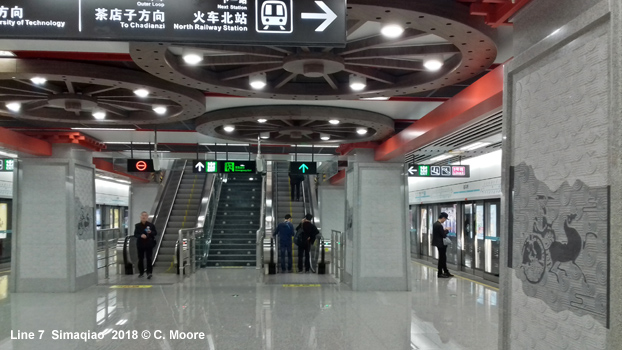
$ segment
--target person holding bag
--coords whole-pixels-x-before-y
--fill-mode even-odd
[[[448,218],[448,214],[442,211],[439,216],[438,221],[434,223],[433,228],[432,246],[436,246],[439,254],[438,265],[438,278],[449,278],[454,276],[449,271],[447,267],[447,259],[446,257],[447,245],[451,243],[451,242],[447,236],[448,230],[443,227],[443,225]]]

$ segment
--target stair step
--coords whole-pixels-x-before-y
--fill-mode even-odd
[[[206,266],[211,267],[253,267],[257,264],[256,263],[255,261],[251,262],[247,261],[209,261],[209,259],[206,265]]]
[[[255,250],[256,248],[255,243],[237,244],[225,243],[221,244],[217,243],[213,240],[209,250],[228,249],[241,250],[239,249],[248,250]]]

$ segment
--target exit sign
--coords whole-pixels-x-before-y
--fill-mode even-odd
[[[5,172],[11,172],[14,170],[15,166],[16,160],[12,159],[4,159],[0,158],[0,171]]]
[[[155,171],[153,161],[152,159],[128,159],[127,162],[127,171],[130,172],[153,172]]]
[[[256,173],[256,161],[211,161],[193,160],[193,173]]]
[[[470,165],[455,165],[439,166],[425,165],[409,164],[407,171],[409,177],[429,177],[452,178],[470,178]]]
[[[313,175],[317,174],[317,163],[315,162],[290,162],[290,166],[289,170],[291,174],[309,175]]]

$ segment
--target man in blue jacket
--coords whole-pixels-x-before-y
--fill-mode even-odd
[[[291,273],[293,270],[292,247],[292,239],[294,235],[294,228],[292,222],[292,217],[290,214],[286,214],[283,222],[279,223],[274,233],[274,237],[278,236],[279,242],[279,258],[281,266],[281,270],[284,274],[287,271]],[[287,259],[287,270],[286,267],[286,257]]]

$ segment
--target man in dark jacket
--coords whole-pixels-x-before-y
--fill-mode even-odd
[[[303,271],[303,254],[304,256],[304,272],[308,273],[309,273],[311,269],[310,258],[310,247],[314,244],[316,237],[319,233],[319,231],[316,226],[312,223],[313,217],[311,214],[307,214],[300,224],[296,230],[302,228],[302,232],[301,243],[298,247],[298,269],[301,274]]]
[[[444,212],[440,213],[438,221],[433,224],[433,230],[432,245],[436,247],[438,251],[439,255],[438,264],[438,278],[448,278],[453,276],[448,270],[446,261],[447,261],[446,255],[447,247],[442,240],[447,237],[447,230],[443,227],[443,223],[447,220],[448,214]]]
[[[278,236],[279,242],[279,258],[281,266],[281,270],[283,273],[288,272],[293,272],[292,247],[292,239],[294,235],[294,228],[292,222],[292,217],[290,214],[286,214],[284,218],[284,222],[279,223],[274,233],[274,237]],[[287,267],[286,264],[286,259],[287,261]]]
[[[301,185],[304,180],[304,175],[292,174],[290,174],[290,183],[291,201],[300,201],[301,197]]]
[[[138,252],[138,261],[139,277],[143,277],[145,272],[143,259],[146,259],[147,263],[147,267],[146,271],[148,275],[148,279],[152,279],[152,252],[155,245],[155,238],[157,235],[156,227],[152,223],[147,221],[149,216],[147,212],[143,211],[141,214],[141,221],[135,225],[134,236],[137,240],[136,244]]]

